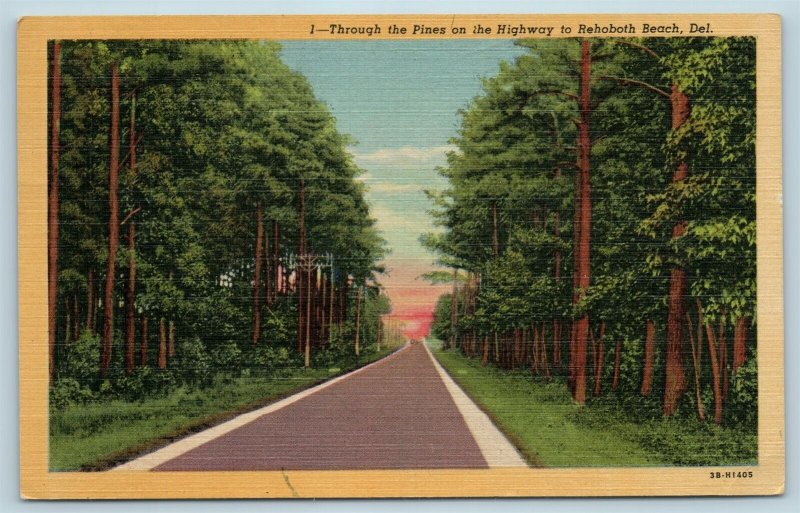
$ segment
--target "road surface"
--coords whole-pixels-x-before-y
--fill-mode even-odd
[[[370,469],[481,468],[504,466],[525,466],[524,461],[505,438],[451,380],[423,344],[412,344],[382,360],[334,380],[175,443],[117,468],[125,470],[187,471]]]

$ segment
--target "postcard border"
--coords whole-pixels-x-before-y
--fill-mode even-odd
[[[29,499],[151,498],[313,498],[597,496],[751,495],[782,494],[784,487],[784,386],[782,201],[781,160],[781,32],[778,14],[685,14],[451,15],[333,15],[28,17],[18,22],[18,235],[20,403],[20,495]],[[669,23],[710,22],[715,26],[714,36],[749,35],[757,37],[757,141],[756,145],[757,187],[757,273],[759,400],[759,464],[754,467],[700,467],[351,471],[193,472],[153,473],[133,471],[108,473],[48,472],[46,219],[47,171],[47,52],[48,39],[202,39],[263,38],[277,40],[308,40],[308,24],[380,22],[442,24],[502,23],[563,24],[579,19],[603,23]],[[754,470],[753,479],[710,480],[707,474],[714,471]],[[354,34],[335,39],[369,39]],[[385,35],[370,38],[393,39]]]

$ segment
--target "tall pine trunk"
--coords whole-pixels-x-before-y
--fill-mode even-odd
[[[50,169],[48,199],[48,318],[49,376],[52,381],[55,368],[55,357],[58,299],[58,250],[59,228],[58,224],[59,208],[59,180],[60,146],[61,90],[60,54],[61,42],[55,41],[53,45],[52,77],[51,86],[51,110]]]
[[[664,396],[663,401],[663,414],[667,416],[673,415],[677,411],[678,404],[687,387],[687,383],[684,369],[684,338],[683,331],[685,314],[686,272],[682,265],[678,264],[672,268],[670,275],[668,306]],[[676,131],[685,123],[689,116],[689,99],[676,85],[672,85],[670,98],[672,113],[672,131]],[[684,182],[688,174],[688,164],[682,160],[673,174],[672,183]],[[673,226],[672,235],[673,240],[679,238],[684,234],[686,227],[686,221],[678,219]]]
[[[167,350],[166,331],[165,320],[162,316],[159,321],[159,336],[158,359],[158,369],[166,369],[167,365]]]
[[[578,303],[590,285],[590,270],[591,218],[592,214],[590,172],[590,158],[591,144],[590,133],[591,95],[591,49],[589,39],[584,39],[581,43],[581,53],[579,109],[580,118],[578,134],[578,155],[580,211],[577,267]],[[575,346],[575,359],[574,400],[579,404],[584,404],[586,396],[586,366],[589,329],[589,313],[585,313],[576,321]]]
[[[256,216],[256,233],[254,263],[254,268],[252,308],[252,334],[251,341],[253,345],[257,345],[259,340],[261,328],[261,308],[260,304],[261,292],[261,275],[263,235],[263,212],[262,203],[259,199],[257,203]]]
[[[109,368],[112,354],[113,338],[114,292],[116,268],[116,254],[118,247],[119,225],[118,177],[119,157],[119,79],[117,62],[111,64],[111,120],[109,149],[110,153],[109,176],[109,217],[108,228],[109,232],[107,266],[103,305],[104,310],[100,368],[101,375],[105,376]]]
[[[744,364],[746,360],[747,343],[747,330],[748,318],[744,316],[737,319],[734,329],[733,351],[732,372],[736,372],[738,368]]]
[[[648,320],[646,324],[646,333],[644,353],[643,372],[642,382],[640,394],[643,396],[648,396],[651,392],[653,373],[654,348],[655,329],[655,325],[652,320]]]

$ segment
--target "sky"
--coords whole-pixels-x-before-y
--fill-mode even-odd
[[[413,339],[427,335],[437,297],[451,288],[446,285],[430,285],[418,276],[435,268],[435,257],[419,243],[420,234],[436,230],[428,213],[432,206],[424,193],[425,189],[443,189],[448,184],[436,171],[436,167],[444,165],[451,138],[456,135],[460,120],[458,113],[481,91],[481,77],[496,75],[501,60],[510,61],[523,52],[511,40],[363,41],[297,41],[283,42],[282,58],[289,66],[305,75],[319,100],[327,104],[336,119],[339,131],[352,137],[356,143],[349,148],[358,166],[366,171],[359,177],[367,186],[367,200],[378,227],[391,252],[384,260],[389,274],[380,278],[393,304],[392,316],[406,322],[405,334]]]

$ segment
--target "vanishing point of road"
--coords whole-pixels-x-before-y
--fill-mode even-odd
[[[186,438],[120,466],[120,470],[193,471],[464,468],[525,467],[525,462],[504,436],[451,379],[423,344],[412,344],[383,359],[345,375]]]

